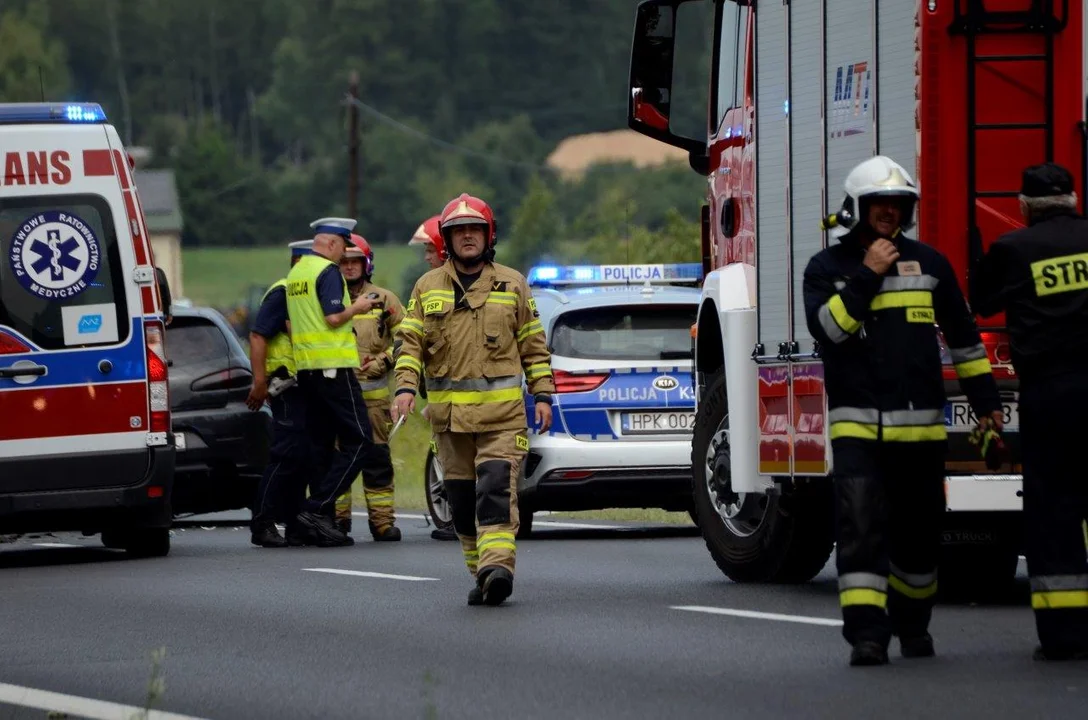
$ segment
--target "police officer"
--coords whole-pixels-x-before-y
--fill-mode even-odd
[[[273,414],[273,436],[269,461],[260,481],[251,526],[251,543],[263,547],[280,547],[307,544],[307,535],[296,526],[295,520],[305,488],[305,470],[309,455],[304,398],[297,386],[296,368],[287,322],[286,279],[280,279],[271,285],[264,295],[249,337],[253,382],[246,404],[252,411],[260,411],[267,398]],[[292,266],[304,255],[311,254],[311,241],[291,242]],[[287,520],[287,539],[280,535],[275,524],[277,520]],[[270,396],[269,385],[273,381],[278,386]]]
[[[845,179],[846,196],[841,210],[824,222],[839,243],[816,253],[804,272],[803,290],[808,328],[821,345],[828,402],[836,503],[837,563],[844,638],[852,645],[850,665],[880,665],[888,662],[887,648],[892,635],[898,635],[903,657],[927,657],[935,654],[928,628],[937,589],[937,566],[941,520],[944,509],[945,402],[937,323],[947,340],[960,384],[984,424],[1001,423],[999,396],[983,344],[948,260],[933,248],[902,234],[911,227],[918,192],[907,170],[885,156],[876,156],[856,166]]]
[[[356,222],[346,218],[323,218],[311,224],[315,232],[313,254],[302,258],[287,276],[287,304],[292,341],[300,389],[307,405],[307,417],[321,417],[321,431],[329,436],[317,444],[330,447],[334,438],[337,444],[326,474],[314,480],[310,494],[297,518],[302,526],[316,535],[317,544],[323,546],[352,545],[354,540],[336,527],[333,517],[336,498],[343,494],[361,470],[379,488],[392,483],[388,445],[375,445],[355,370],[361,366],[352,325],[353,317],[370,311],[376,302],[364,295],[352,301],[338,266]]]
[[[1072,175],[1060,165],[1046,163],[1023,170],[1019,206],[1028,226],[1001,236],[990,248],[972,279],[972,304],[983,317],[1005,311],[1013,366],[1020,380],[1020,435],[1023,451],[1024,504],[1028,567],[1038,636],[1037,660],[1088,659],[1088,564],[1083,527],[1088,518],[1088,482],[1076,469],[1083,466],[1083,434],[1078,422],[1069,416],[1088,405],[1088,230],[1088,222],[1076,212],[1077,202]]]
[[[368,296],[377,303],[370,311],[355,317],[353,322],[361,364],[355,373],[361,387],[375,444],[388,445],[390,426],[390,382],[394,359],[394,339],[404,314],[403,306],[394,293],[371,282],[374,269],[373,250],[362,236],[352,233],[351,244],[340,261],[340,270],[346,281],[351,299]],[[402,532],[395,526],[393,468],[388,468],[389,485],[377,486],[371,478],[363,476],[364,495],[367,503],[369,529],[375,541],[400,541]],[[351,533],[352,501],[350,488],[336,502],[337,525],[345,533]]]
[[[440,228],[441,216],[437,215],[429,218],[419,226],[409,241],[409,245],[422,245],[424,249],[424,259],[432,269],[442,266],[446,259],[445,254],[445,245]],[[448,541],[455,541],[459,538],[454,530],[440,527],[432,531],[431,535],[432,539]],[[432,436],[429,458],[437,463],[437,445]],[[425,383],[421,380],[418,390],[421,397],[426,398]],[[427,419],[427,408],[423,409],[423,416]]]
[[[467,566],[478,582],[469,595],[469,605],[500,605],[512,592],[515,561],[515,535],[518,529],[517,482],[528,445],[522,377],[535,401],[535,419],[542,433],[550,426],[554,386],[544,334],[526,279],[516,270],[494,263],[495,225],[491,208],[481,200],[463,193],[446,206],[441,216],[441,228],[449,260],[422,276],[416,283],[402,325],[402,347],[396,363],[396,390],[393,419],[411,413],[420,379],[425,375],[429,398],[428,416],[436,435],[438,454],[445,473],[445,486]]]

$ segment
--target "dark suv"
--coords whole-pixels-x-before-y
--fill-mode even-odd
[[[251,366],[248,356],[227,320],[216,310],[208,308],[185,308],[174,305],[172,323],[167,327],[165,348],[169,367],[169,384],[173,431],[177,438],[177,455],[172,504],[175,515],[214,512],[252,507],[260,475],[267,461],[272,420],[267,411],[251,412],[244,403],[252,384]]]

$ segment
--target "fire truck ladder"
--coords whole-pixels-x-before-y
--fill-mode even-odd
[[[968,219],[970,231],[969,267],[974,267],[983,254],[982,238],[977,221],[977,199],[991,197],[1018,197],[1018,189],[978,191],[977,186],[976,148],[980,134],[995,131],[1021,130],[1044,133],[1046,161],[1052,160],[1054,155],[1054,46],[1054,37],[1066,27],[1069,0],[1061,0],[1062,10],[1060,17],[1053,14],[1057,0],[1022,0],[1026,10],[994,10],[986,8],[995,4],[994,0],[956,0],[955,19],[950,29],[952,33],[965,35],[967,50],[967,137]],[[979,123],[977,117],[977,102],[976,77],[980,65],[1006,65],[1043,63],[1045,76],[1044,103],[1046,121],[1033,123],[1011,122]],[[978,54],[976,41],[978,36],[992,34],[1043,36],[1045,52],[1025,54]]]

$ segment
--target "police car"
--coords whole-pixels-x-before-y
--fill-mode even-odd
[[[170,495],[175,460],[164,347],[164,320],[147,229],[128,159],[119,137],[97,103],[0,104],[0,300],[0,533],[65,530],[101,533],[104,544],[138,555],[166,555],[169,549]]]
[[[656,508],[689,512],[691,500],[691,433],[694,420],[695,400],[691,382],[692,355],[690,329],[696,319],[702,270],[699,264],[536,267],[528,275],[549,346],[556,389],[553,399],[553,426],[545,435],[532,434],[519,489],[520,520],[526,532],[531,526],[534,510],[586,510],[619,507]],[[527,396],[527,410],[532,428],[532,401]]]

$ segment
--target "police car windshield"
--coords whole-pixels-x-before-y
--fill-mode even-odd
[[[614,306],[570,311],[557,318],[552,330],[550,341],[552,353],[558,356],[582,359],[653,360],[687,358],[691,356],[690,328],[696,318],[696,306]]]
[[[56,349],[123,342],[128,337],[130,328],[116,234],[110,207],[104,198],[96,195],[67,195],[43,197],[0,198],[0,325],[13,329],[43,349]]]

